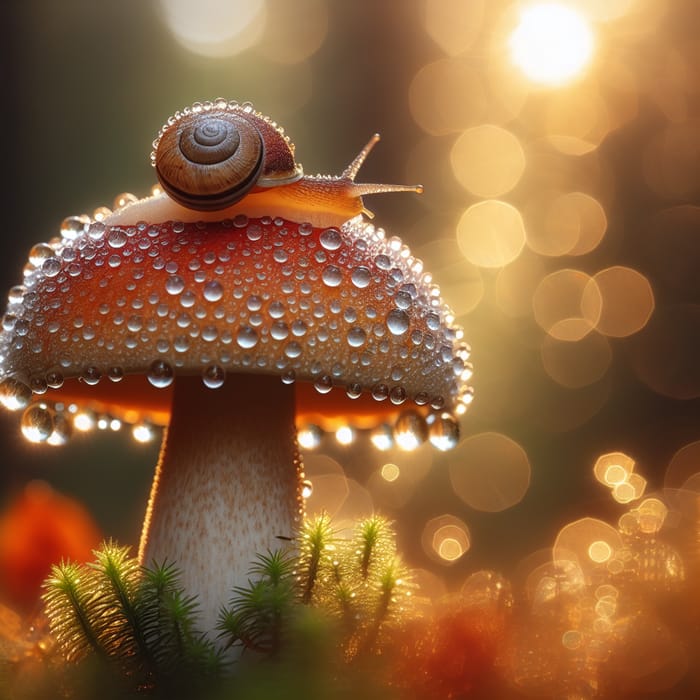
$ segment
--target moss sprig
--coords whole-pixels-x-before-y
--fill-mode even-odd
[[[45,584],[44,600],[51,633],[63,657],[70,663],[83,663],[95,657],[120,675],[136,688],[151,688],[168,686],[181,677],[207,677],[218,669],[218,654],[212,642],[196,631],[197,606],[195,598],[186,596],[179,586],[177,569],[171,565],[155,566],[149,569],[140,566],[135,558],[129,557],[129,549],[107,541],[95,554],[95,560],[85,565],[65,562],[55,566]]]
[[[336,532],[327,514],[305,521],[297,537],[286,548],[261,554],[252,563],[247,584],[233,589],[231,599],[221,607],[215,640],[204,635],[197,628],[198,610],[197,599],[183,591],[176,566],[170,562],[143,567],[129,553],[129,549],[107,541],[95,554],[95,561],[81,565],[66,561],[54,566],[44,585],[44,603],[54,644],[68,667],[99,667],[129,693],[148,694],[159,697],[179,697],[194,693],[207,698],[207,689],[226,688],[225,698],[241,697],[233,689],[246,687],[244,668],[250,668],[266,658],[283,668],[292,669],[300,664],[299,648],[323,648],[327,674],[321,686],[330,678],[342,678],[342,666],[376,650],[383,628],[400,618],[411,593],[408,573],[397,554],[392,524],[377,515],[364,519],[351,532]],[[321,673],[315,668],[306,675]]]

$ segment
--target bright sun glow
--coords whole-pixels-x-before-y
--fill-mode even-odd
[[[512,60],[528,78],[536,82],[551,85],[560,85],[574,78],[582,72],[590,60],[593,49],[593,38],[591,30],[585,18],[569,7],[556,3],[544,3],[527,7],[522,11],[519,24],[511,35],[509,42]]]

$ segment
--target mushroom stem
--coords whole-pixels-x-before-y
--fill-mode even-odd
[[[280,382],[278,377],[236,374],[228,376],[223,386],[215,390],[206,388],[199,377],[180,376],[175,381],[170,425],[164,438],[147,509],[139,550],[141,564],[175,562],[185,591],[198,596],[203,630],[213,634],[221,605],[231,600],[233,587],[246,584],[250,566],[256,554],[280,548],[280,537],[293,537],[303,511],[301,492],[302,473],[296,438],[294,389]]]

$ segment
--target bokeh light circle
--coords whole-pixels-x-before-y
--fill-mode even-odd
[[[588,298],[594,298],[599,293],[602,298],[602,305],[596,327],[599,332],[612,337],[624,337],[636,333],[646,325],[655,307],[654,295],[649,280],[641,273],[631,268],[617,265],[609,267],[595,274],[590,283],[595,285],[597,291]]]
[[[553,337],[560,340],[573,341],[579,340],[595,328],[599,320],[602,307],[602,298],[590,276],[581,270],[567,268],[552,273],[543,278],[533,294],[532,302],[535,319],[540,327]]]
[[[534,251],[545,256],[583,255],[595,249],[603,239],[607,228],[607,218],[604,208],[595,198],[586,193],[574,191],[557,195],[553,198],[544,211],[541,226],[529,226],[527,233],[527,244]]]
[[[486,200],[470,206],[460,218],[457,228],[457,239],[460,249],[467,260],[480,267],[495,268],[503,267],[517,258],[525,244],[525,228],[521,214],[514,206],[499,200]]]
[[[458,182],[467,190],[478,197],[487,198],[499,197],[513,189],[521,178],[526,165],[525,154],[519,140],[509,131],[493,124],[484,124],[466,130],[454,143],[450,159],[453,172]]]
[[[443,564],[450,565],[455,563],[469,550],[471,545],[469,529],[462,520],[452,514],[444,514],[428,521],[423,529],[421,540],[424,551],[433,559]]]
[[[488,512],[497,512],[505,510],[520,502],[529,488],[531,473],[530,462],[524,449],[510,437],[496,432],[487,432],[471,436],[459,444],[452,453],[449,468],[450,481],[455,492],[466,504],[477,510]]]
[[[568,524],[562,528],[556,538],[553,548],[553,558],[555,562],[564,561],[572,561],[579,565],[585,573],[588,567],[603,564],[610,560],[618,550],[622,548],[622,539],[618,531],[612,526],[604,521],[589,517],[585,517]]]
[[[164,22],[175,38],[185,49],[197,54],[212,57],[232,56],[256,44],[262,36],[267,13],[265,0],[199,0],[196,4],[186,0],[159,0]]]

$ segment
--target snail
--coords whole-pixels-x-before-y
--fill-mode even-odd
[[[112,226],[135,218],[144,220],[169,219],[187,221],[222,219],[241,213],[251,216],[273,214],[298,222],[308,221],[317,226],[339,225],[359,214],[373,215],[363,206],[363,195],[388,192],[422,192],[421,186],[355,183],[355,175],[380,137],[375,134],[346,169],[338,176],[321,175],[307,176],[294,157],[294,146],[281,128],[271,119],[255,110],[251,104],[217,100],[194,104],[169,118],[154,141],[151,159],[163,192],[131,204],[115,212],[106,223]]]

